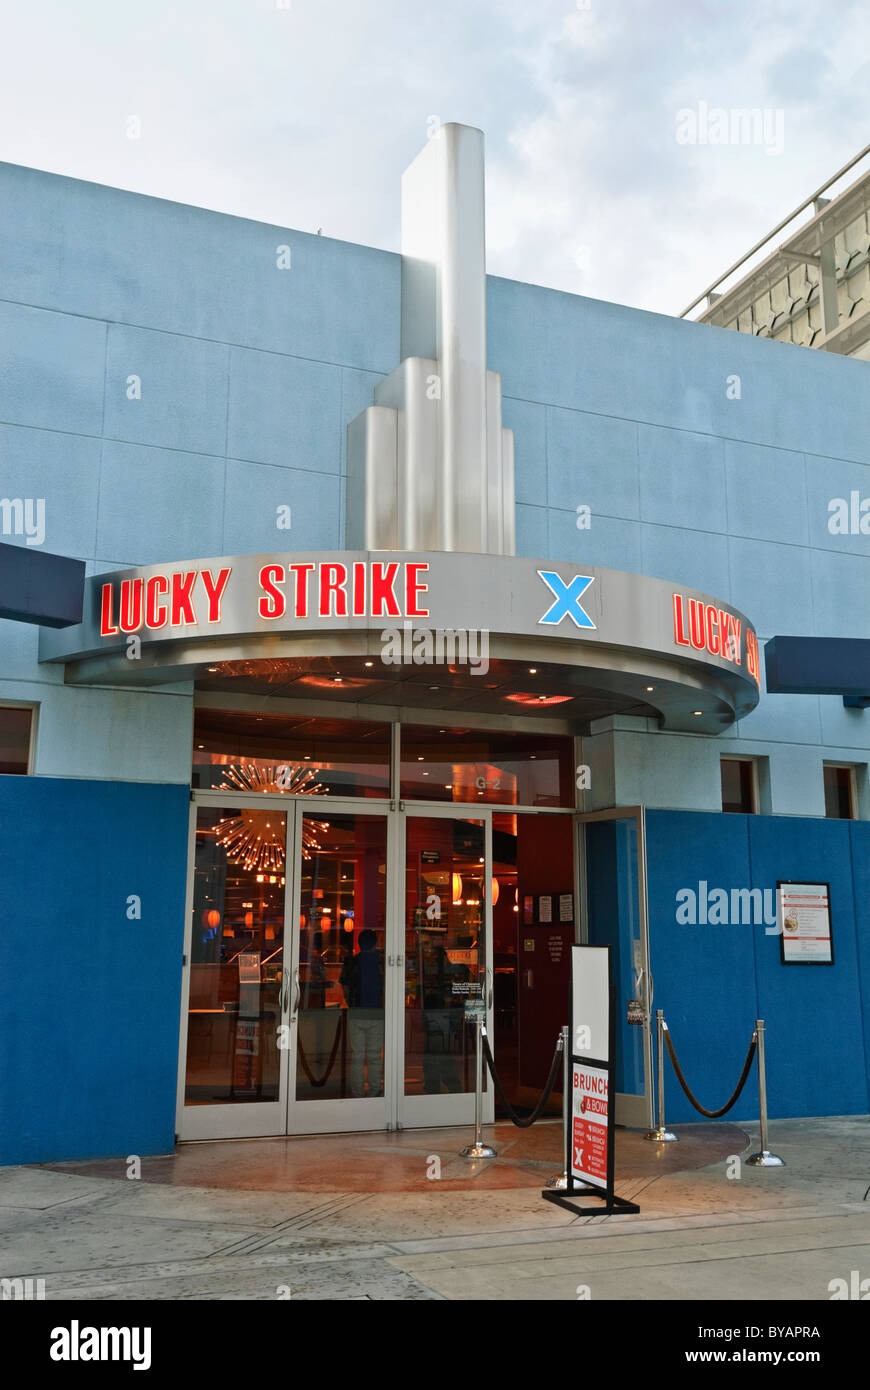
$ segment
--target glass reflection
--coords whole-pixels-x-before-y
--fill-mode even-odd
[[[384,1010],[384,958],[386,923],[386,821],[379,816],[304,817],[301,880],[300,948],[296,1092],[297,1100],[375,1097],[383,1094]]]
[[[284,926],[284,852],[286,821],[283,813],[270,810],[199,808],[197,815],[185,1102],[199,1105],[278,1100],[279,1090],[278,1026]]]
[[[465,1092],[473,1089],[474,1047],[473,1006],[483,1001],[485,980],[485,917],[487,896],[484,822],[475,820],[411,817],[407,822],[405,974],[405,1093],[413,1095]]]

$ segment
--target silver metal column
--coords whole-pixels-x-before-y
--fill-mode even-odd
[[[567,1024],[561,1029],[559,1043],[563,1052],[563,1154],[567,1155],[571,1118],[571,1097],[570,1028]],[[555,1190],[566,1190],[568,1185],[568,1175],[567,1168],[563,1168],[561,1175],[547,1180],[546,1187]]]
[[[483,1038],[485,1031],[484,1019],[476,1017],[476,1074],[475,1097],[475,1138],[473,1143],[460,1151],[460,1156],[473,1159],[493,1158],[497,1156],[496,1150],[482,1140],[482,1104],[483,1082]]]
[[[678,1138],[674,1133],[667,1130],[665,1122],[664,1079],[664,1032],[666,1025],[664,1021],[663,1010],[657,1008],[656,1013],[657,1067],[658,1108],[658,1126],[646,1134],[646,1139],[658,1142],[676,1142]]]
[[[763,1020],[756,1020],[758,1082],[760,1117],[760,1136],[761,1150],[749,1156],[746,1160],[747,1165],[753,1166],[774,1167],[785,1166],[784,1160],[768,1150],[766,1075],[765,1060],[765,1026]]]

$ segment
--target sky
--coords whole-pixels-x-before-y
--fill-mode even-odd
[[[485,131],[487,155],[487,263],[490,273],[665,313],[678,313],[744,252],[870,141],[870,9],[865,0],[433,0],[78,0],[0,0],[0,159],[270,223],[398,251],[401,175],[439,122],[458,121]],[[731,112],[760,113],[743,125]]]

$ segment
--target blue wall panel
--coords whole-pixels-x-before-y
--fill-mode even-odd
[[[6,776],[0,781],[0,1163],[167,1152],[173,1146],[189,797],[187,787]],[[127,898],[134,893],[141,897],[141,920],[127,919]]]
[[[727,1099],[739,1075],[756,1016],[753,935],[760,928],[703,924],[685,925],[676,923],[677,891],[690,887],[697,895],[699,882],[728,890],[749,885],[749,843],[746,816],[651,811],[646,814],[651,971],[655,987],[653,1008],[663,1008],[682,1069],[699,1101],[707,1108],[717,1108]],[[684,1097],[666,1055],[666,1115],[669,1123],[702,1119]],[[754,1103],[750,1089],[733,1114],[752,1117]]]
[[[765,1020],[770,1117],[863,1113],[868,1105],[867,994],[859,983],[859,956],[865,972],[870,964],[870,943],[866,907],[870,885],[870,827],[828,820],[647,811],[647,836],[651,969],[657,986],[654,1007],[663,1007],[680,1063],[700,1103],[714,1109],[726,1100],[736,1082],[756,1017]],[[676,893],[682,888],[758,888],[775,893],[777,879],[830,882],[835,957],[833,966],[783,966],[778,935],[766,933],[765,924],[683,925],[676,922]],[[668,1121],[685,1122],[700,1118],[685,1098],[666,1059],[666,1108]],[[757,1088],[754,1072],[731,1118],[757,1117]],[[856,901],[861,905],[858,915],[861,946],[856,933]],[[852,835],[857,846],[853,878]]]

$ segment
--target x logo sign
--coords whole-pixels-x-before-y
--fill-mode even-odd
[[[558,625],[567,615],[579,629],[595,629],[595,625],[579,602],[579,600],[593,581],[593,577],[577,575],[567,585],[557,573],[552,571],[538,571],[539,575],[554,596],[556,600],[538,622],[542,625]]]

